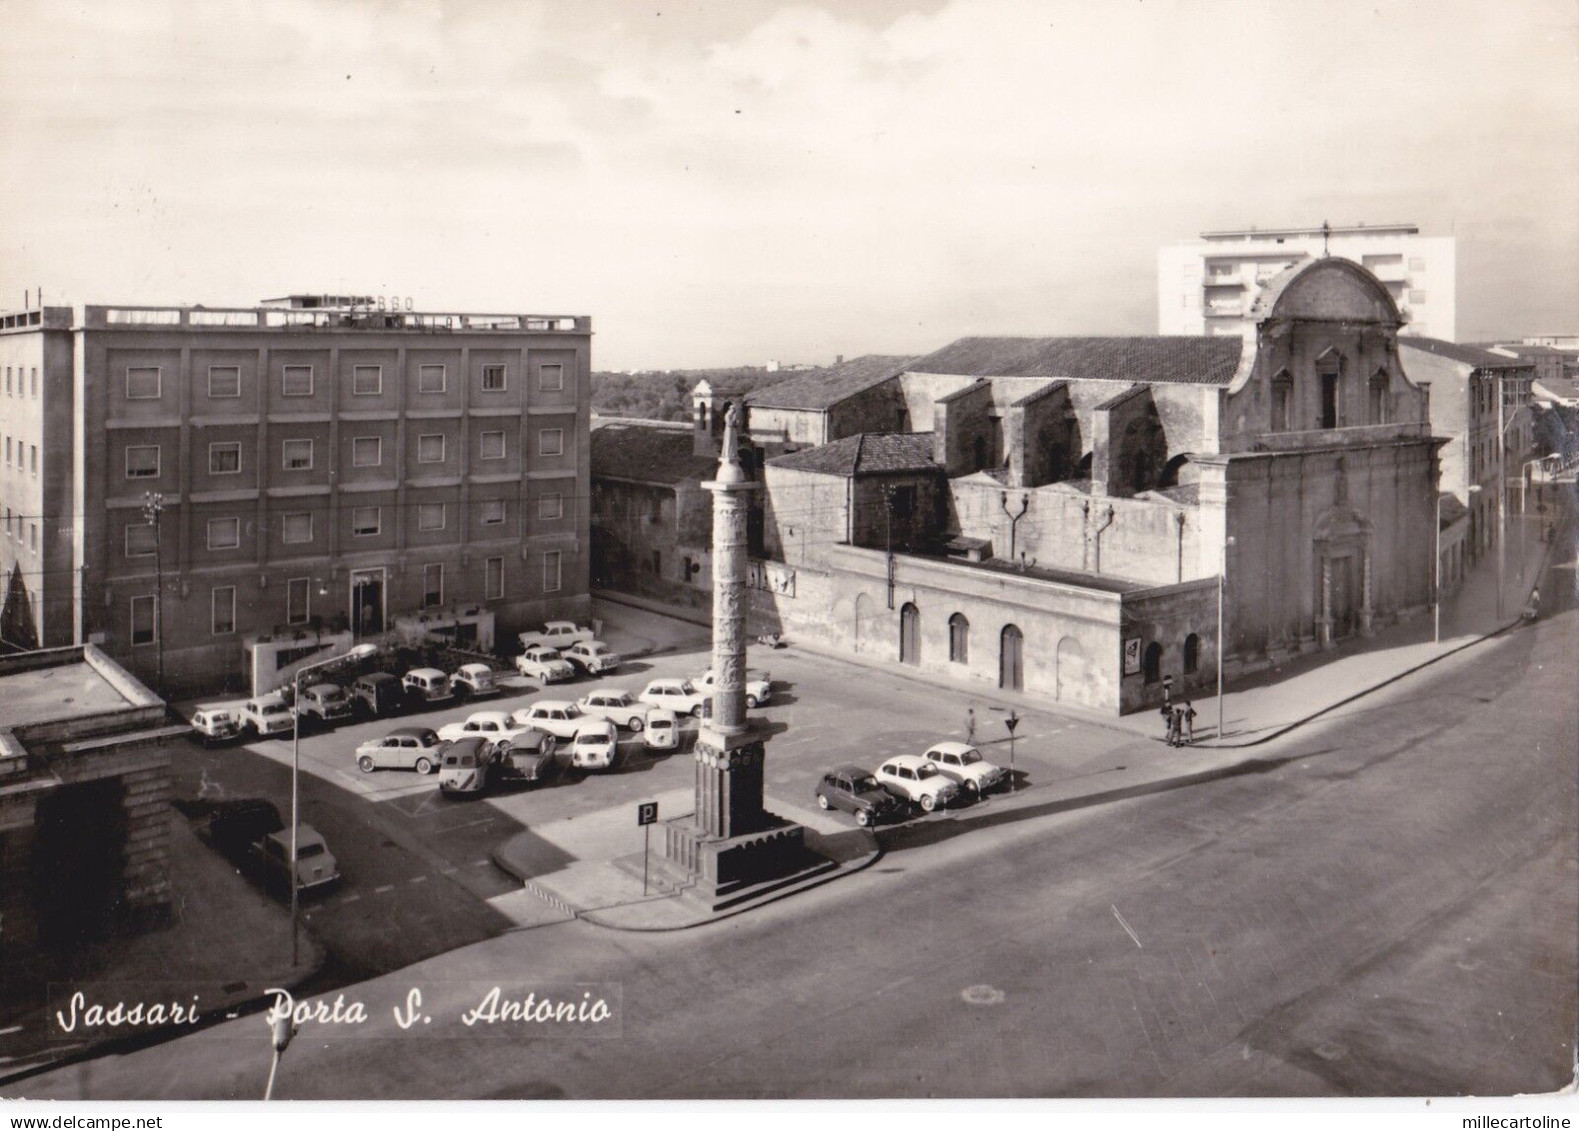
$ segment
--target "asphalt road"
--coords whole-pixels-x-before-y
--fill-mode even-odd
[[[622,934],[574,921],[501,935],[347,991],[370,1002],[367,1025],[310,1027],[287,1054],[276,1095],[295,1098],[676,1097],[1489,1094],[1556,1089],[1569,1081],[1575,1023],[1576,898],[1575,611],[1570,607],[1429,669],[1273,745],[1232,775],[1082,808],[1030,806],[959,831],[952,821],[933,819],[883,833],[889,852],[870,870],[725,923],[673,934]],[[263,1022],[249,1018],[123,1057],[105,1058],[28,1081],[16,1094],[104,1099],[256,1097],[269,1059]],[[621,1004],[606,1039],[544,1036],[521,1022],[466,1028],[456,1022],[490,984],[512,993],[581,983]],[[1080,727],[1027,752],[1033,776],[1064,758],[1098,772],[1133,740]],[[386,1006],[419,987],[432,1022],[399,1032]],[[928,708],[923,704],[905,724],[928,731]]]

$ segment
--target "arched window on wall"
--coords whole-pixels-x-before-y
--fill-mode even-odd
[[[1155,641],[1146,646],[1143,655],[1143,676],[1145,684],[1153,684],[1159,682],[1161,678],[1161,665],[1162,649],[1160,644]]]
[[[1329,350],[1317,359],[1316,365],[1321,389],[1321,429],[1336,429],[1342,425],[1341,398],[1342,358],[1333,350]]]
[[[1183,650],[1183,670],[1186,675],[1195,674],[1199,669],[1199,638],[1198,634],[1190,633],[1185,640]]]
[[[1369,423],[1374,424],[1384,424],[1388,422],[1390,403],[1389,389],[1390,385],[1388,374],[1383,370],[1376,373],[1369,382]]]
[[[1291,430],[1291,423],[1293,392],[1293,379],[1287,370],[1282,370],[1274,377],[1271,384],[1271,401],[1270,430],[1276,432]]]
[[[969,622],[963,614],[955,613],[949,618],[949,662],[964,664],[969,661]]]

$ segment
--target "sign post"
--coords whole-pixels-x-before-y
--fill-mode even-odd
[[[656,822],[658,811],[658,805],[656,801],[639,803],[637,816],[638,826],[644,829],[643,888],[643,895],[648,895],[648,865],[650,853],[650,826]]]
[[[1010,778],[1011,793],[1017,792],[1015,777],[1015,732],[1020,719],[1015,712],[1011,709],[1005,720],[1005,724],[1009,732],[1010,742],[1010,759],[1011,763]]]

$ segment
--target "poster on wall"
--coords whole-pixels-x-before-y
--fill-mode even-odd
[[[1141,662],[1141,638],[1128,638],[1123,641],[1123,676],[1139,674]]]

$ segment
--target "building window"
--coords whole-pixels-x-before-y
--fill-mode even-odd
[[[38,475],[39,464],[38,457],[38,449],[36,444],[29,445],[29,462],[31,474],[35,477]]]
[[[235,586],[223,586],[212,589],[211,606],[211,635],[228,635],[234,633],[236,625],[235,617],[236,591]]]
[[[504,598],[504,557],[490,557],[485,560],[485,598],[491,600]]]
[[[29,549],[36,552],[38,548],[38,524],[32,521],[29,525]]]
[[[425,364],[418,367],[418,392],[424,394],[440,394],[446,391],[446,367],[441,364]]]
[[[136,557],[153,556],[157,551],[156,529],[152,523],[128,524],[124,530],[124,542],[125,556],[129,558]]]
[[[560,591],[562,582],[562,551],[548,551],[543,554],[542,564],[543,576],[543,591],[547,593]]]
[[[212,399],[232,399],[241,397],[241,382],[239,366],[210,366],[208,370],[208,396]]]
[[[239,525],[239,517],[209,519],[207,523],[207,533],[206,542],[207,548],[213,550],[234,549],[240,546]]]
[[[423,568],[423,591],[422,607],[429,608],[443,605],[443,564],[426,564]]]
[[[286,439],[282,445],[282,466],[284,470],[310,470],[314,465],[314,441],[310,439]]]
[[[306,624],[310,618],[310,603],[311,583],[310,578],[294,578],[287,581],[286,604],[286,624]]]
[[[555,363],[542,365],[539,372],[540,378],[539,387],[541,391],[561,391],[564,387],[563,365]]]
[[[1421,289],[1412,289],[1408,291],[1408,302],[1412,304],[1424,304],[1427,300],[1427,294],[1425,290]]]
[[[241,446],[239,442],[219,442],[209,444],[209,471],[211,475],[236,474],[241,471]]]
[[[546,456],[555,456],[563,454],[563,429],[544,429],[539,432],[539,454]]]
[[[505,522],[506,514],[506,505],[504,500],[487,500],[482,502],[480,510],[480,524],[485,525],[500,525]]]
[[[304,365],[285,365],[282,372],[282,395],[286,397],[310,397],[313,393],[313,367]]]
[[[1321,428],[1326,429],[1336,429],[1339,425],[1340,416],[1339,409],[1339,375],[1335,372],[1326,372],[1321,374]]]
[[[352,465],[358,467],[366,467],[377,466],[381,465],[381,437],[355,437],[352,441]]]
[[[418,437],[418,463],[442,463],[445,458],[445,436],[441,434],[423,434]]]
[[[156,643],[158,633],[156,599],[155,595],[136,596],[130,599],[130,629],[131,643],[134,646]]]
[[[501,392],[506,390],[507,386],[506,366],[502,365],[483,365],[481,373],[481,386],[483,392]]]
[[[156,444],[155,445],[129,446],[125,449],[125,475],[126,479],[157,478],[160,474],[160,447]]]
[[[418,517],[418,528],[425,531],[442,530],[445,526],[445,504],[419,504],[417,509]]]
[[[12,462],[12,438],[7,436],[5,440],[5,462],[8,467]]]
[[[949,661],[962,664],[968,663],[969,635],[969,621],[963,614],[955,613],[949,618]]]
[[[160,367],[128,367],[126,371],[126,399],[159,399],[162,391],[162,375]]]
[[[1388,422],[1390,399],[1390,382],[1386,372],[1380,371],[1371,378],[1369,385],[1369,415],[1371,424],[1384,424]]]
[[[1183,650],[1183,670],[1186,675],[1195,674],[1199,667],[1199,648],[1200,640],[1198,634],[1190,633],[1185,640]]]
[[[479,438],[479,458],[483,460],[497,460],[504,459],[506,455],[505,433],[501,431],[482,431]]]
[[[370,536],[379,535],[381,528],[381,508],[377,506],[359,506],[352,509],[351,523],[353,536]]]
[[[382,367],[377,365],[356,365],[353,369],[353,395],[360,396],[375,396],[382,394]]]
[[[1272,391],[1270,429],[1275,432],[1288,431],[1290,427],[1293,386],[1292,377],[1285,370],[1274,376],[1271,387]]]
[[[12,380],[13,374],[12,368],[8,366],[5,371],[5,391],[7,396],[13,395],[13,384]]]
[[[542,495],[539,500],[539,520],[554,520],[561,519],[564,513],[563,502],[563,496],[560,492]]]
[[[1161,665],[1162,649],[1160,644],[1156,642],[1150,642],[1146,647],[1143,654],[1143,679],[1146,684],[1154,684],[1161,681]]]
[[[284,514],[282,521],[282,541],[286,544],[306,544],[312,542],[314,531],[314,516],[308,512]]]
[[[38,369],[34,366],[30,371],[30,377],[31,397],[36,400],[39,395],[39,390]]]

